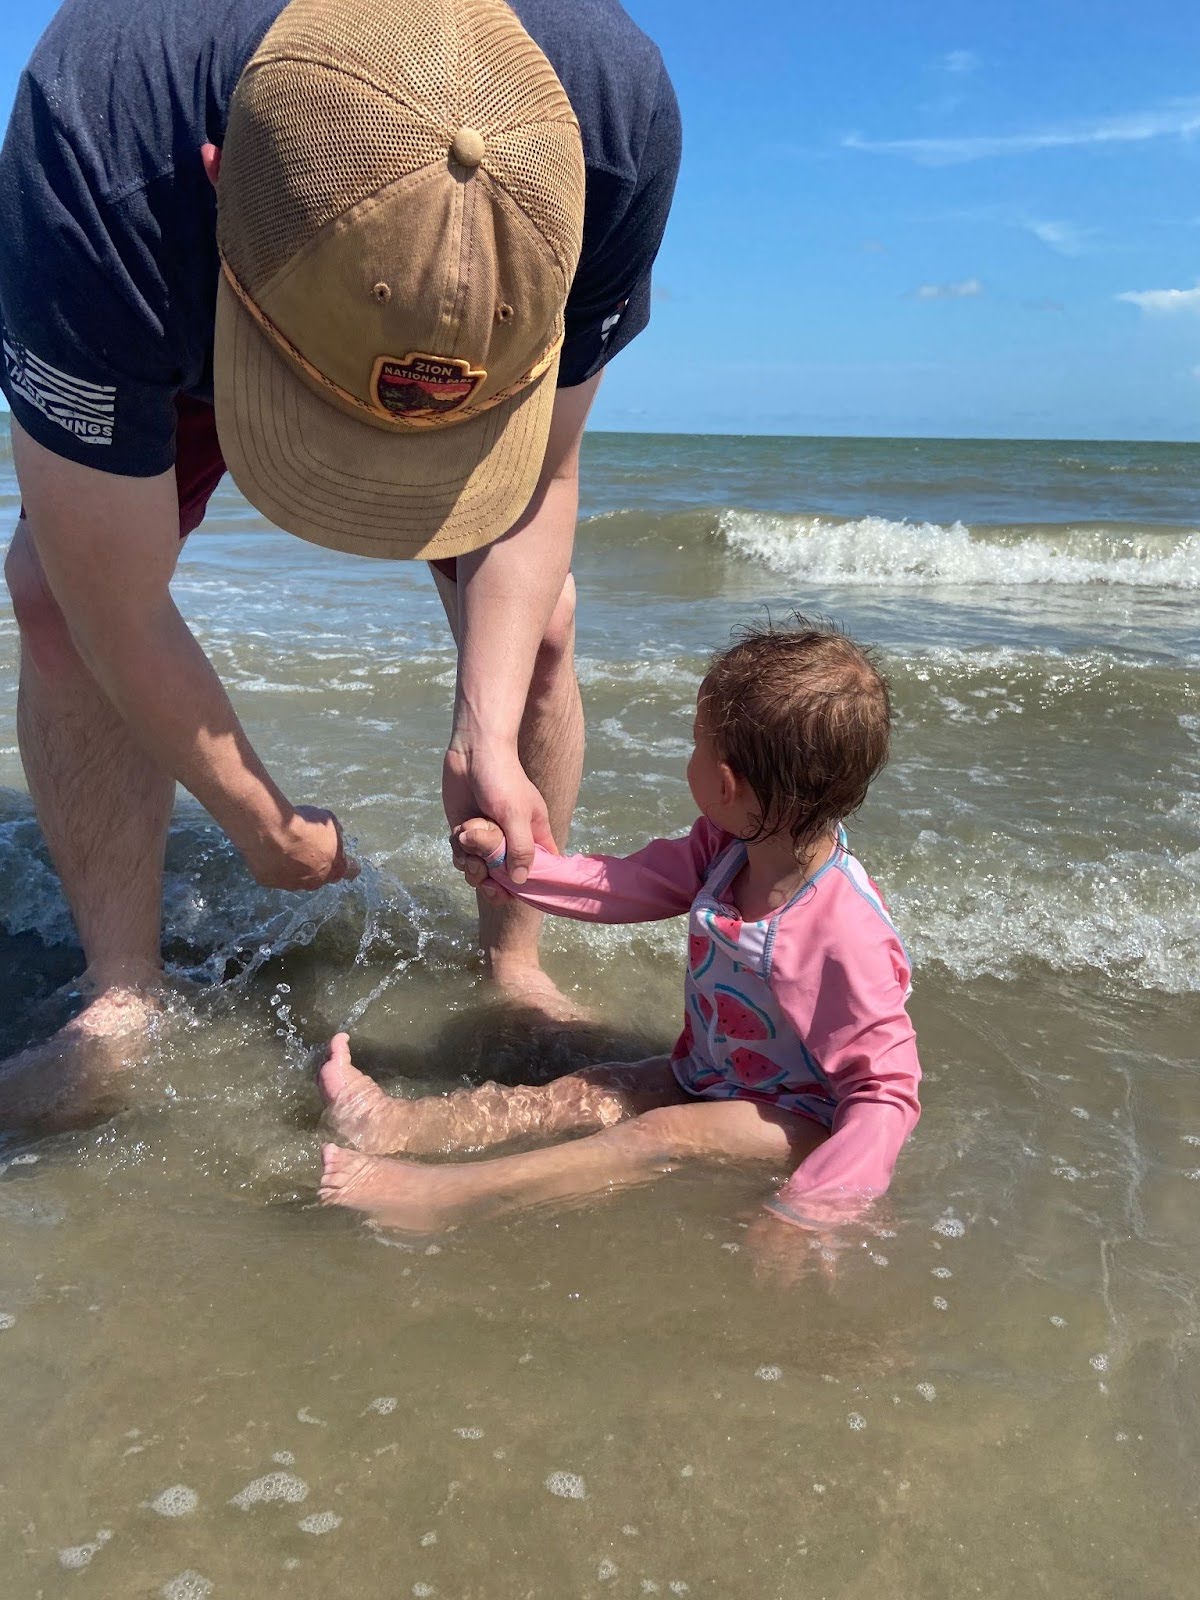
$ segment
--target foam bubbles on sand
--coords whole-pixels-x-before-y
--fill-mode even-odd
[[[764,1365],[756,1370],[755,1376],[763,1381],[769,1382],[778,1381],[782,1376],[782,1369],[775,1365]]]
[[[922,1398],[928,1402],[933,1402],[936,1398],[937,1391],[935,1387],[932,1383],[922,1382],[916,1385],[916,1391]]]
[[[298,1526],[301,1531],[313,1535],[322,1535],[333,1531],[340,1526],[343,1520],[341,1516],[331,1511],[327,1511],[319,1513],[313,1513],[300,1520]]]
[[[601,1581],[609,1581],[618,1575],[619,1570],[616,1564],[609,1559],[605,1558],[599,1564],[597,1571],[597,1578]]]
[[[390,1396],[380,1396],[372,1400],[366,1407],[366,1411],[383,1416],[389,1415],[396,1410],[398,1403],[398,1398]]]
[[[0,1331],[6,1331],[10,1329],[15,1325],[16,1319],[15,1315],[7,1312],[0,1312]]]
[[[206,1600],[213,1592],[213,1585],[211,1581],[193,1569],[188,1569],[168,1581],[161,1590],[162,1600]]]
[[[276,1472],[262,1476],[247,1485],[229,1502],[246,1511],[253,1505],[272,1502],[301,1503],[308,1497],[309,1487],[303,1480],[288,1472]]]
[[[483,1437],[483,1429],[477,1426],[455,1427],[453,1431],[458,1437],[467,1440],[477,1440]]]
[[[183,1484],[176,1484],[161,1491],[151,1503],[150,1508],[161,1516],[172,1518],[182,1517],[194,1511],[199,1503],[199,1498],[195,1491]]]
[[[861,1413],[853,1412],[847,1416],[847,1422],[852,1431],[863,1431],[867,1426],[867,1422],[865,1418]]]
[[[581,1500],[586,1498],[586,1486],[583,1478],[575,1473],[561,1471],[552,1473],[545,1479],[545,1488],[552,1494],[561,1498]]]
[[[110,1529],[102,1529],[97,1532],[93,1541],[78,1546],[59,1549],[58,1556],[60,1565],[67,1570],[79,1570],[87,1566],[102,1547],[113,1537]]]
[[[933,1231],[943,1237],[954,1238],[962,1237],[966,1230],[965,1224],[952,1213],[948,1212],[933,1225]]]

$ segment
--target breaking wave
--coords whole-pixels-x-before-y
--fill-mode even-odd
[[[897,521],[871,516],[849,520],[807,515],[774,515],[730,510],[716,518],[716,536],[730,553],[788,576],[839,586],[951,586],[980,587],[1113,585],[1137,588],[1188,590],[1200,589],[1200,532],[1035,525],[1022,528],[972,529],[959,521],[949,525]]]

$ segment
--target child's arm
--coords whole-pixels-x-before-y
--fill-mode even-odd
[[[899,1152],[920,1115],[917,1090],[921,1075],[913,1027],[905,1007],[911,974],[900,939],[891,930],[864,928],[862,937],[848,939],[817,957],[819,972],[814,971],[813,956],[781,940],[772,968],[772,987],[837,1102],[830,1137],[806,1158],[770,1203],[770,1209],[786,1220],[808,1225],[851,1219],[888,1188]]]
[[[687,912],[700,888],[711,863],[730,838],[701,816],[685,838],[655,840],[629,857],[554,855],[538,846],[527,880],[515,885],[503,868],[504,839],[496,825],[481,819],[465,823],[454,832],[455,845],[464,852],[487,860],[489,878],[513,896],[546,912],[575,919],[612,923],[660,920]]]

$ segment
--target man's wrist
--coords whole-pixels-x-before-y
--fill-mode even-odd
[[[300,832],[301,819],[296,809],[282,795],[260,792],[241,797],[241,801],[230,806],[227,818],[216,816],[230,840],[243,856],[250,860],[261,860],[276,855],[285,855]]]
[[[501,722],[484,723],[472,718],[468,719],[456,717],[448,745],[448,753],[461,758],[469,764],[474,757],[485,751],[497,754],[510,754],[516,760],[519,726],[511,727]]]

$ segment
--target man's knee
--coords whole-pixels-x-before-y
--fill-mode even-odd
[[[77,671],[83,666],[74,646],[66,621],[50,589],[31,541],[27,526],[22,522],[13,538],[5,561],[4,575],[25,650],[39,672],[47,676],[63,676]]]
[[[535,695],[550,693],[573,668],[575,632],[576,590],[573,577],[569,574],[545,631],[536,658],[532,688]]]

